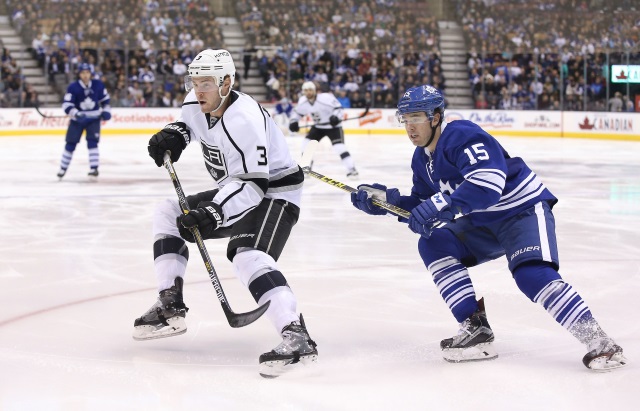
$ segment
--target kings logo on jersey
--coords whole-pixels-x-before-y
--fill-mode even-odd
[[[228,176],[228,173],[224,156],[221,152],[218,147],[214,146],[207,145],[205,142],[201,141],[201,146],[205,162],[206,167],[213,179],[217,182],[221,181]]]

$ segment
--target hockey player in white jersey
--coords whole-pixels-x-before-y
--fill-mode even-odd
[[[265,377],[274,377],[294,367],[315,362],[318,354],[315,342],[311,340],[302,317],[297,311],[297,301],[277,263],[293,227],[298,220],[304,176],[301,169],[290,155],[284,136],[267,111],[248,95],[232,90],[235,78],[235,65],[229,51],[208,49],[199,53],[189,66],[185,84],[188,93],[182,107],[181,117],[153,136],[149,141],[148,152],[158,166],[162,166],[164,153],[170,150],[172,162],[178,161],[183,150],[190,142],[200,146],[206,168],[217,188],[186,197],[192,211],[184,215],[176,200],[166,200],[157,206],[153,220],[155,272],[158,280],[159,300],[134,323],[134,340],[145,340],[173,336],[186,332],[185,316],[188,310],[184,303],[182,292],[186,266],[189,255],[185,241],[195,242],[189,228],[197,226],[204,239],[228,238],[227,257],[233,264],[237,277],[260,305],[270,302],[266,315],[284,340],[276,348],[259,356],[260,374]]]
[[[309,142],[313,140],[319,141],[326,136],[331,140],[332,147],[334,152],[339,155],[343,164],[347,170],[347,177],[354,178],[358,177],[358,173],[355,167],[355,163],[344,142],[344,132],[340,124],[343,113],[343,109],[340,103],[332,93],[317,93],[315,83],[308,81],[303,84],[302,88],[303,96],[300,97],[298,104],[291,113],[289,127],[290,131],[295,132],[299,131],[299,120],[306,115],[310,115],[312,117],[314,124],[302,142],[301,151],[303,154]]]

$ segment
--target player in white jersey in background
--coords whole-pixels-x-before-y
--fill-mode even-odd
[[[237,277],[260,305],[270,302],[266,315],[284,340],[275,349],[260,356],[260,374],[265,377],[274,377],[291,368],[316,361],[318,352],[306,329],[302,316],[297,313],[297,300],[276,263],[299,216],[302,187],[304,180],[302,170],[291,157],[283,134],[264,108],[248,95],[232,90],[235,78],[235,65],[229,51],[207,49],[198,54],[189,66],[185,83],[188,93],[182,107],[181,117],[150,138],[148,149],[157,166],[162,166],[164,153],[170,150],[172,162],[178,161],[182,151],[190,143],[196,143],[203,152],[205,166],[218,188],[187,197],[191,211],[184,216],[177,200],[166,200],[157,206],[153,220],[155,272],[158,280],[159,300],[134,323],[134,339],[143,340],[173,336],[186,332],[185,316],[188,310],[183,301],[183,280],[189,255],[185,241],[195,242],[189,228],[197,226],[204,239],[229,238],[227,257],[233,264]]]
[[[358,177],[358,173],[355,167],[355,163],[344,142],[344,133],[341,125],[340,125],[343,114],[343,109],[340,103],[331,92],[321,93],[316,93],[316,86],[313,82],[309,81],[302,84],[302,91],[304,95],[300,97],[297,105],[293,110],[290,117],[289,129],[293,132],[299,131],[299,120],[306,115],[310,115],[312,117],[314,124],[310,129],[303,141],[300,152],[304,153],[305,149],[309,142],[313,140],[319,141],[326,136],[331,140],[333,151],[340,156],[343,164],[347,170],[347,177],[354,178]]]

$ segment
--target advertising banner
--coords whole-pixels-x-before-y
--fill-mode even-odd
[[[564,112],[564,137],[571,137],[607,139],[612,138],[626,140],[640,140],[640,119],[638,115],[634,113],[614,112]]]
[[[531,137],[559,137],[640,140],[640,121],[635,113],[585,112],[535,111],[466,110],[446,109],[444,118],[449,122],[463,119],[473,121],[495,136]],[[0,110],[0,136],[43,135],[65,136],[69,120],[59,108],[41,109],[42,115],[32,108]],[[139,134],[151,135],[179,117],[181,109],[173,108],[113,108],[111,121],[103,122],[102,132],[103,136]],[[345,133],[352,135],[391,134],[405,135],[404,127],[397,124],[394,109],[382,109],[372,108],[363,116],[365,109],[345,109],[343,118],[347,120],[342,123]],[[277,118],[278,124],[286,130],[288,120]],[[312,125],[309,117],[300,122],[301,127]],[[271,107],[267,111],[274,112]]]
[[[640,65],[612,65],[611,74],[611,83],[626,83],[635,84],[640,83]]]

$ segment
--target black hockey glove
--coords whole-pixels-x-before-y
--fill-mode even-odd
[[[341,121],[337,116],[333,115],[329,118],[330,125],[333,127],[337,126]]]
[[[205,201],[199,203],[197,208],[189,211],[189,213],[178,216],[176,222],[180,234],[183,239],[189,242],[195,242],[195,238],[189,228],[197,227],[203,239],[211,238],[213,232],[221,226],[224,218],[221,206],[213,202]]]
[[[299,125],[300,124],[296,121],[289,123],[289,130],[292,132],[297,132],[300,130]]]
[[[170,157],[172,162],[177,162],[183,150],[190,141],[190,134],[184,122],[176,122],[165,125],[164,129],[153,135],[149,141],[148,148],[149,155],[153,158],[157,166],[160,167],[163,165],[165,153],[168,149],[171,153]]]

